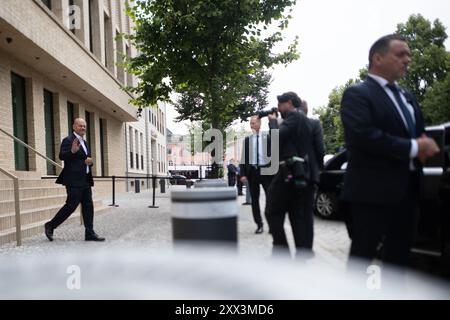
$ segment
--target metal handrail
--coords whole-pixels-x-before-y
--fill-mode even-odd
[[[19,178],[4,169],[0,168],[0,171],[10,178],[13,179],[14,189],[15,214],[16,226],[16,237],[17,245],[21,247],[22,241],[20,212],[19,182]],[[32,151],[39,156],[55,166],[62,169],[63,167],[59,164],[54,161],[41,153],[18,138],[1,128],[0,127],[0,132],[4,133],[7,136],[11,138],[18,143],[24,146],[28,149]]]
[[[59,164],[54,161],[41,153],[21,140],[13,135],[4,130],[5,129],[0,128],[0,132],[4,133],[5,134],[17,142],[21,144],[27,148],[27,149],[31,150],[44,159],[59,168],[63,169],[63,167]]]
[[[21,246],[22,242],[21,227],[20,206],[19,197],[19,181],[18,177],[5,170],[0,167],[0,172],[1,172],[13,180],[14,192],[15,213],[16,235],[17,246]]]

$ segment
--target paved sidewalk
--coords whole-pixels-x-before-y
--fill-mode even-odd
[[[14,243],[0,246],[0,255],[23,256],[51,253],[59,250],[64,252],[70,249],[97,248],[110,248],[119,249],[129,247],[161,250],[162,249],[172,249],[172,240],[170,202],[170,189],[184,189],[184,186],[172,186],[165,195],[157,192],[156,201],[157,209],[148,208],[152,201],[152,191],[145,190],[138,194],[132,193],[124,193],[116,195],[116,202],[119,206],[95,218],[94,226],[97,233],[107,238],[105,243],[84,242],[84,229],[78,224],[65,224],[55,230],[54,241],[50,243],[43,234],[24,239],[22,247],[16,247]],[[326,262],[342,269],[345,265],[349,243],[344,223],[337,221],[326,221],[315,218],[315,234],[314,249],[317,257],[321,258]],[[264,233],[259,235],[254,234],[256,227],[252,220],[251,206],[244,206],[240,204],[245,201],[245,197],[241,196],[237,199],[240,209],[238,227],[239,251],[241,255],[260,258],[271,257],[272,241],[266,224]],[[286,231],[291,248],[293,248],[293,238],[288,219],[286,219]],[[263,191],[260,201],[263,209],[264,202],[264,192]],[[111,203],[110,198],[105,198],[103,203],[107,204]]]

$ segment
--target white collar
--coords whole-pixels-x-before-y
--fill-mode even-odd
[[[84,142],[84,139],[79,135],[75,132],[72,133],[77,137],[75,138],[77,138],[81,141],[79,142]]]
[[[385,88],[388,83],[389,85],[389,81],[382,77],[371,73],[368,73],[368,76],[375,80],[378,84],[384,88]],[[397,85],[397,82],[394,82],[395,85]]]

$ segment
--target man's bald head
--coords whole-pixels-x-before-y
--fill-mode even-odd
[[[76,118],[74,121],[73,127],[73,131],[82,137],[86,134],[86,123],[84,119],[82,118]]]

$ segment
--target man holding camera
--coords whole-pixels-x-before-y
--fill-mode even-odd
[[[263,221],[261,215],[259,200],[260,190],[260,185],[262,185],[267,198],[267,191],[271,181],[272,175],[261,175],[261,168],[268,167],[269,165],[270,149],[270,136],[261,132],[260,133],[261,121],[260,116],[251,116],[250,125],[254,135],[245,138],[240,168],[241,181],[244,185],[247,181],[251,197],[251,203],[254,220],[257,226],[255,233],[259,234],[263,233]]]
[[[267,216],[273,238],[274,251],[289,249],[284,228],[284,223],[286,212],[288,213],[294,237],[297,252],[312,254],[313,230],[313,218],[306,206],[309,193],[313,191],[310,181],[310,163],[308,159],[311,142],[311,131],[310,124],[305,114],[298,110],[301,106],[301,100],[295,92],[287,92],[277,97],[278,101],[278,109],[284,121],[279,125],[277,119],[278,113],[269,114],[269,129],[279,129],[279,139],[280,167],[271,184],[268,191]]]

